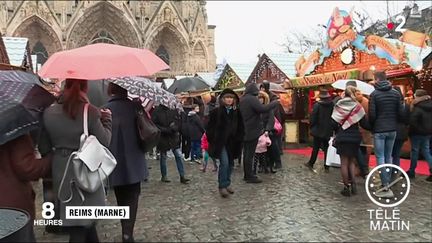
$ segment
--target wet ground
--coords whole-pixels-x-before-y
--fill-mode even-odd
[[[424,177],[419,176],[412,182],[411,191],[407,199],[399,207],[401,220],[410,222],[409,231],[370,231],[369,209],[379,209],[368,198],[365,191],[363,178],[358,181],[359,194],[349,198],[344,197],[339,193],[342,188],[339,169],[333,168],[326,174],[322,168],[322,162],[316,163],[317,173],[308,170],[302,164],[308,159],[301,156],[284,154],[283,159],[283,170],[273,175],[262,175],[263,184],[246,184],[243,180],[242,169],[236,167],[233,177],[233,188],[236,192],[230,198],[224,199],[219,196],[217,186],[217,174],[213,172],[201,173],[197,164],[185,163],[186,172],[191,181],[189,185],[180,184],[173,158],[168,162],[169,166],[168,170],[171,183],[161,183],[158,162],[150,159],[150,180],[143,184],[135,230],[135,240],[151,242],[194,241],[315,241],[372,241],[401,242],[432,241],[432,183],[425,182]],[[121,242],[121,229],[119,220],[101,220],[98,224],[98,232],[100,241]],[[35,226],[36,237],[39,242],[68,241],[68,235],[46,233],[43,226]],[[41,219],[41,185],[37,184],[36,188],[37,198],[37,217]],[[115,205],[114,193],[110,190],[108,200],[111,205]]]

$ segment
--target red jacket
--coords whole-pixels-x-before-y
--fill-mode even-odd
[[[206,133],[204,133],[201,139],[201,147],[203,150],[208,151],[208,147],[209,147],[207,138]]]
[[[31,138],[29,135],[24,135],[6,143],[0,146],[0,207],[11,207],[26,210],[31,216],[33,220],[35,217],[35,207],[34,202],[35,198],[35,194],[31,185],[30,181],[38,180],[40,178],[49,175],[51,172],[51,161],[49,156],[42,159],[36,159]]]

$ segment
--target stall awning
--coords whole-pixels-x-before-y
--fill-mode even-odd
[[[312,75],[301,77],[293,78],[290,80],[290,84],[291,82],[293,88],[310,87],[324,85],[331,84],[336,81],[342,79],[358,79],[360,74],[360,70],[356,69],[348,69],[350,70],[345,70],[341,71],[326,73],[322,74]],[[285,88],[289,88],[289,83],[285,83],[284,86]]]
[[[387,76],[387,78],[397,77],[402,76],[413,74],[414,75],[413,69],[411,68],[404,68],[402,69],[388,70],[385,72]]]

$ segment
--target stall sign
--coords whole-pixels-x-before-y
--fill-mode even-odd
[[[298,78],[294,78],[290,80],[294,88],[301,87],[309,87],[314,86],[325,85],[330,84],[338,80],[343,79],[358,79],[359,77],[360,71],[357,69],[349,69],[351,70],[347,70],[341,71],[328,73],[315,75],[306,76]]]

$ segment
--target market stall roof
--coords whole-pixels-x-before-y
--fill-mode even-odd
[[[217,81],[215,78],[215,72],[197,72],[196,75],[200,77],[212,88],[216,85]]]
[[[30,55],[28,47],[28,38],[14,37],[3,37],[3,41],[10,61],[10,64],[16,66],[24,66],[28,65],[31,59],[30,60]],[[30,66],[30,68],[34,68],[32,67]]]
[[[221,75],[219,77],[216,84],[213,88],[217,90],[227,88],[239,88],[244,86],[244,82],[237,73],[231,66],[231,64],[226,64],[223,70]]]
[[[304,54],[292,53],[268,53],[267,55],[281,71],[285,73],[288,78],[296,77],[295,62]],[[305,55],[308,56],[307,52]]]
[[[256,64],[257,63],[229,63],[229,65],[239,77],[243,83],[246,83]]]

